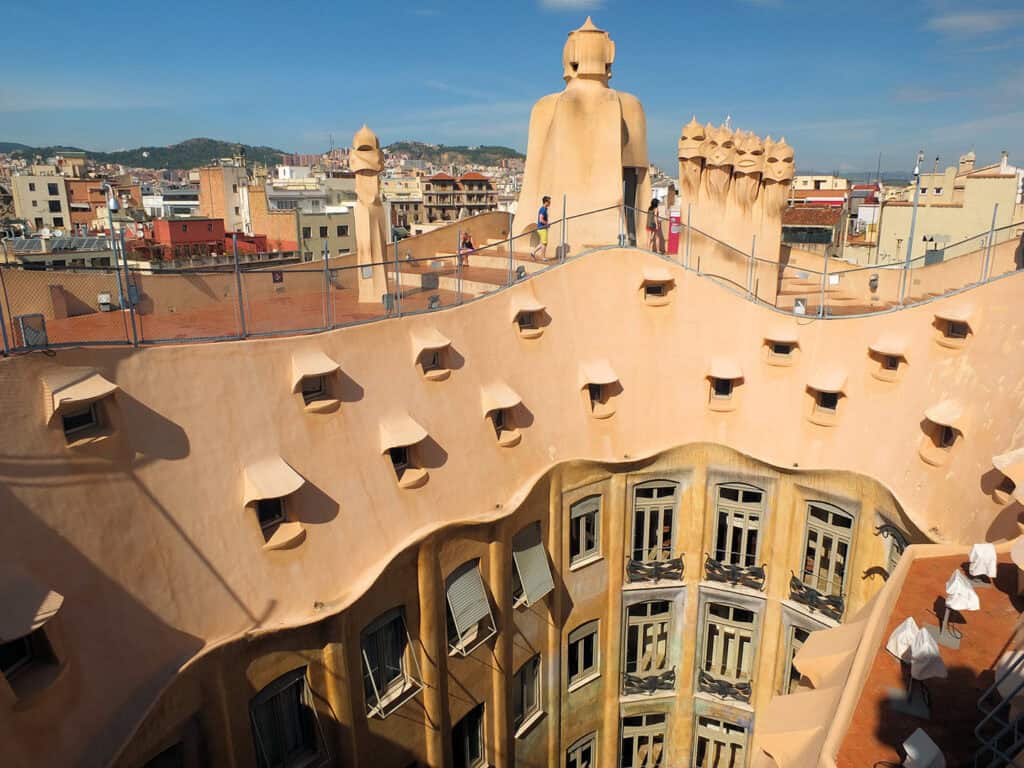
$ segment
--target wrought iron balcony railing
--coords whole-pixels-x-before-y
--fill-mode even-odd
[[[716,560],[706,553],[705,565],[705,572],[708,580],[743,586],[760,591],[764,591],[766,576],[765,565],[759,566],[741,566]]]
[[[681,557],[652,561],[643,561],[628,559],[626,566],[626,578],[629,583],[644,582],[657,582],[663,580],[682,581],[684,574],[684,565],[683,558]]]
[[[706,671],[700,671],[698,678],[698,684],[699,690],[722,698],[738,700],[749,703],[752,693],[752,687],[749,681],[735,683],[715,677]]]
[[[633,694],[644,694],[651,695],[658,691],[674,690],[676,681],[676,671],[674,667],[658,674],[640,675],[628,673],[623,673],[623,693],[628,695]]]
[[[844,600],[842,596],[827,596],[805,584],[791,572],[790,595],[791,599],[808,607],[813,611],[817,611],[836,621],[840,620],[844,611]]]

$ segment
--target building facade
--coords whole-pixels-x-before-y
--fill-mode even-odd
[[[239,158],[231,162],[199,169],[199,201],[198,212],[201,217],[223,219],[226,231],[253,234],[251,217],[249,211],[248,178],[244,161]]]
[[[11,175],[11,187],[16,217],[26,220],[36,232],[46,229],[63,231],[70,228],[72,222],[64,178],[58,175],[55,166],[32,166],[30,173]]]

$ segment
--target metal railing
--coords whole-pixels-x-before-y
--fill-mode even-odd
[[[618,246],[647,251],[646,212],[618,205],[568,216],[564,198],[560,218],[551,218],[545,247],[536,229],[460,250],[463,229],[474,219],[454,223],[447,231],[451,243],[433,255],[413,257],[408,240],[389,243],[384,261],[359,264],[354,254],[323,258],[314,262],[269,266],[259,261],[244,263],[235,249],[227,265],[181,269],[142,269],[126,265],[123,244],[114,251],[114,267],[27,268],[23,265],[0,265],[0,327],[4,353],[71,346],[185,343],[313,333],[393,317],[441,310],[491,295],[565,262]],[[658,222],[679,242],[673,253],[656,254],[772,311],[824,319],[890,312],[1001,278],[1024,266],[1019,222],[947,247],[940,262],[928,253],[906,265],[854,267],[847,264],[782,262],[758,257],[756,240],[746,252],[688,224],[692,217],[688,207],[675,225],[663,216]]]

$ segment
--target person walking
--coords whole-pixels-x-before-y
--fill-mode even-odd
[[[658,214],[659,200],[655,197],[651,202],[648,210],[646,226],[649,238],[648,249],[657,253],[664,253],[664,237],[661,225],[661,218]]]
[[[536,261],[539,253],[542,260],[547,260],[546,251],[548,240],[548,233],[549,221],[548,206],[551,200],[550,196],[543,196],[542,200],[542,204],[538,211],[536,229],[540,241],[538,245],[531,253],[531,258]]]
[[[468,231],[462,234],[457,256],[459,267],[469,267],[469,256],[475,249],[471,235]]]

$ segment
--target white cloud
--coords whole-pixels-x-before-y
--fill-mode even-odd
[[[604,0],[540,0],[541,7],[547,10],[560,11],[597,9],[602,6]]]
[[[926,28],[944,35],[958,37],[968,37],[982,35],[1004,30],[1017,25],[1024,21],[1024,13],[1013,11],[1001,11],[993,10],[967,13],[946,14],[934,17],[927,21]]]

